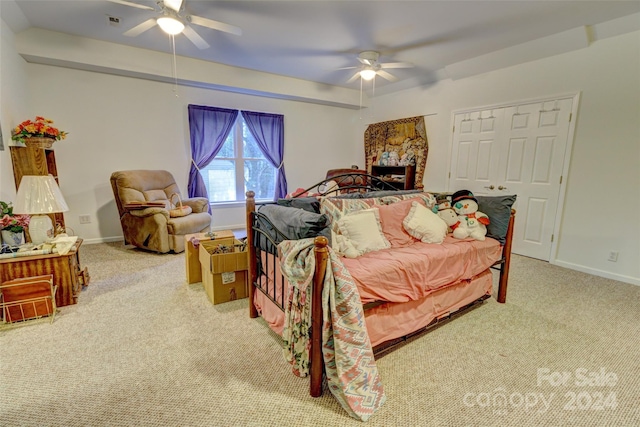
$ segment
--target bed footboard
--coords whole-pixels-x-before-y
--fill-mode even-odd
[[[500,303],[505,303],[506,301],[507,290],[512,246],[513,232],[516,210],[511,208],[511,212],[504,244],[502,250],[502,256],[500,260],[494,264],[493,268],[500,270],[499,282],[497,300]]]
[[[324,366],[322,352],[322,328],[323,320],[322,301],[323,283],[326,271],[328,258],[328,240],[324,237],[320,236],[315,238],[315,245],[314,249],[315,257],[315,271],[313,283],[312,304],[311,342],[310,363],[310,393],[312,397],[318,397],[322,395],[322,383],[324,370]]]

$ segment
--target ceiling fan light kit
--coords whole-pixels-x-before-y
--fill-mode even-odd
[[[361,70],[360,73],[361,78],[368,81],[373,79],[376,75],[376,71],[374,69],[368,68],[367,69]]]
[[[183,31],[185,27],[183,23],[177,19],[169,16],[164,16],[157,19],[157,23],[164,32],[170,35],[175,35],[179,34]]]

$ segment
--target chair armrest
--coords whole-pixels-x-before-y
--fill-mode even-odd
[[[203,197],[194,197],[192,198],[183,199],[182,202],[183,204],[191,207],[193,212],[199,213],[200,212],[208,212],[208,206],[209,202],[207,198]]]
[[[151,208],[137,209],[133,209],[128,211],[129,214],[135,217],[145,217],[152,216],[156,214],[160,214],[164,215],[168,220],[169,216],[169,211],[166,209],[158,207],[149,207]]]

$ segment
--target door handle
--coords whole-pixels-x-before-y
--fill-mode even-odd
[[[489,185],[491,186],[487,186],[483,187],[491,190],[492,190],[496,187],[493,185]]]
[[[507,187],[501,186],[501,185],[497,188],[500,190],[507,190]]]

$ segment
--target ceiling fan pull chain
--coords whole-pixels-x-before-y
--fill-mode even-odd
[[[362,108],[363,90],[363,80],[361,76],[360,79],[360,101],[359,105],[360,121],[362,118]]]
[[[174,35],[171,35],[172,48],[173,54],[173,64],[172,71],[174,79],[174,92],[176,97],[178,97],[178,93],[177,74],[177,64],[175,46],[175,39]]]
[[[372,78],[372,98],[375,97],[375,84],[376,80],[375,75],[373,80]],[[370,122],[373,122],[373,117],[374,113],[373,109],[375,108],[373,105],[375,105],[374,103],[371,107],[370,116],[371,117]]]

